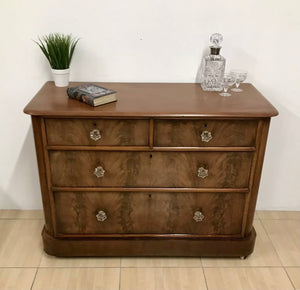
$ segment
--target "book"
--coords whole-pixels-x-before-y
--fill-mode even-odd
[[[97,106],[105,104],[112,102],[117,101],[116,93],[117,92],[112,90],[102,87],[98,85],[87,83],[89,84],[85,84],[78,86],[74,87],[70,87],[67,89],[67,93],[70,98],[75,99],[81,102],[88,104],[92,106]]]

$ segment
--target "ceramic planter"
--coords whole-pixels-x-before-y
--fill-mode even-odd
[[[64,87],[68,86],[69,82],[70,69],[51,69],[52,71],[54,81],[56,86],[59,87]]]

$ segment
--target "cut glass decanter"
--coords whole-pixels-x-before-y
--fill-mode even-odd
[[[211,35],[210,40],[212,44],[210,47],[210,55],[204,57],[203,60],[202,65],[201,86],[204,91],[222,91],[222,83],[225,69],[225,65],[226,61],[224,57],[219,54],[221,48],[220,44],[223,40],[223,36],[219,33],[215,33]]]

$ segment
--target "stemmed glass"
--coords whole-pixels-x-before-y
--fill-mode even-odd
[[[240,84],[241,83],[245,81],[247,77],[247,71],[243,70],[232,70],[231,73],[234,76],[235,80],[235,85],[236,87],[231,89],[232,91],[237,92],[242,92],[243,90],[239,88]]]
[[[222,81],[223,91],[220,95],[225,97],[230,96],[232,95],[229,93],[228,92],[229,87],[230,87],[235,83],[235,79],[233,75],[230,73],[225,73]]]

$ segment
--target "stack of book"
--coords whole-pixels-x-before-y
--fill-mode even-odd
[[[92,106],[97,106],[117,101],[116,93],[117,92],[112,90],[93,84],[85,84],[78,86],[74,87],[70,87],[67,89],[67,93],[70,98],[75,99],[81,102],[88,104]]]

